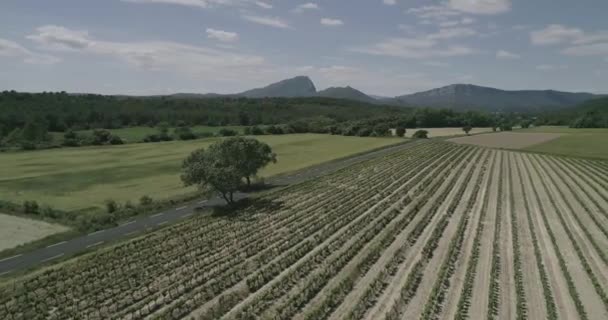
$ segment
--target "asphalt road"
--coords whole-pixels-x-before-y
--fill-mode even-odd
[[[29,269],[48,262],[65,257],[68,257],[86,250],[138,234],[142,234],[154,228],[188,218],[196,213],[197,209],[225,205],[224,201],[219,198],[201,200],[184,206],[163,211],[152,215],[140,217],[122,224],[116,227],[95,232],[88,235],[57,243],[26,253],[6,258],[0,259],[0,276],[8,275],[16,271]],[[331,161],[291,173],[286,175],[282,175],[267,179],[267,183],[276,186],[286,186],[331,173],[343,168],[362,161],[386,155],[411,146],[417,143],[407,143],[387,147],[367,153],[343,159]],[[235,195],[235,201],[249,196],[244,193],[239,193]]]

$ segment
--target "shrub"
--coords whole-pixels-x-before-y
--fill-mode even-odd
[[[109,139],[109,144],[114,145],[120,145],[124,144],[124,142],[119,136],[115,135],[111,135]]]
[[[39,206],[37,202],[35,201],[24,201],[23,206],[23,212],[29,214],[38,214],[39,212]]]
[[[223,128],[218,131],[218,135],[221,136],[227,137],[228,136],[234,136],[238,135],[238,132],[234,130],[226,128]]]
[[[254,135],[264,135],[264,131],[262,130],[263,129],[257,126],[254,126],[250,128],[251,130],[251,134]]]
[[[428,139],[428,131],[426,130],[419,130],[415,132],[412,137],[414,138],[421,139]]]
[[[399,137],[404,137],[406,132],[406,129],[403,127],[397,127],[396,130],[396,135]]]
[[[186,126],[182,126],[177,128],[174,130],[175,135],[181,140],[191,140],[196,139],[196,135],[192,132],[191,128]]]
[[[115,200],[109,199],[105,201],[106,210],[108,213],[112,213],[116,212],[119,208],[118,209],[118,204]]]
[[[271,125],[266,128],[266,133],[271,134],[284,134],[284,129],[279,126]]]
[[[150,197],[146,195],[142,196],[139,201],[140,205],[145,206],[149,205],[153,203],[153,199]]]

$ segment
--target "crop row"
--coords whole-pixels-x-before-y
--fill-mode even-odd
[[[422,279],[424,269],[431,259],[446,228],[453,213],[466,189],[467,185],[472,178],[474,170],[468,166],[468,171],[462,183],[460,183],[456,192],[452,198],[444,215],[439,218],[435,227],[421,252],[421,256],[413,267],[407,277],[405,285],[401,288],[399,298],[394,303],[392,308],[386,312],[385,317],[389,320],[401,318],[407,306],[414,296]],[[432,213],[424,223],[428,224],[439,208],[441,204],[447,196],[446,193],[443,198],[435,203],[434,207],[431,211]],[[412,243],[416,239],[412,239],[408,242]],[[473,163],[477,163],[474,159]],[[425,228],[424,224],[421,228]]]
[[[429,169],[428,168],[416,174],[414,179],[408,179],[408,183],[400,187],[393,195],[380,201],[371,213],[358,223],[358,229],[351,229],[340,237],[341,245],[353,238],[357,240],[345,251],[338,250],[320,251],[305,262],[301,262],[298,266],[273,285],[265,290],[264,294],[258,294],[238,316],[243,318],[247,315],[256,315],[262,312],[273,302],[284,294],[289,288],[297,283],[299,279],[304,278],[316,268],[321,265],[327,267],[322,271],[317,271],[312,278],[308,279],[309,285],[305,285],[307,297],[314,292],[314,288],[318,287],[328,279],[323,271],[333,274],[345,263],[351,260],[352,256],[358,252],[362,246],[375,236],[400,213],[400,210],[391,210],[391,206],[395,203],[399,203],[404,207],[410,201],[408,195],[398,190],[407,190],[417,184]],[[297,304],[301,304],[305,296],[300,295]],[[325,260],[333,254],[333,259]]]
[[[552,320],[557,320],[558,318],[557,310],[548,275],[543,260],[541,250],[535,230],[532,215],[530,208],[529,201],[527,193],[524,191],[522,193],[523,199],[522,199],[526,213],[528,227],[532,240],[537,269],[539,273],[542,286],[545,303],[545,307],[547,311],[547,319]],[[526,190],[524,183],[519,162],[516,169],[522,190]]]
[[[500,249],[502,218],[502,205],[504,170],[504,154],[501,153],[499,167],[498,190],[498,195],[496,209],[496,216],[494,230],[494,235],[492,251],[492,257],[490,277],[490,284],[488,305],[487,312],[487,319],[495,319],[498,315],[500,303],[500,282],[499,278],[501,270],[501,260]]]

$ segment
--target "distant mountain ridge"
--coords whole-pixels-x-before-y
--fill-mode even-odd
[[[237,94],[237,96],[242,96],[250,98],[279,97],[299,97],[314,96],[317,92],[316,88],[311,79],[305,76],[298,76],[293,78],[284,80],[274,83],[262,88],[258,88],[250,90]]]
[[[369,103],[413,107],[448,108],[458,110],[482,110],[492,112],[522,112],[559,110],[573,107],[598,96],[590,93],[581,92],[577,93],[551,90],[505,90],[468,84],[454,84],[426,91],[389,98],[369,95],[349,86],[343,87],[332,87],[319,91],[311,79],[306,76],[299,76],[283,80],[264,87],[248,90],[240,93],[223,95],[210,93],[206,94],[192,94],[182,93],[173,95],[173,97],[216,97],[220,96],[257,98],[274,97],[323,97],[352,100]]]
[[[522,90],[510,91],[467,84],[455,84],[439,88],[407,95],[399,96],[395,98],[396,102],[401,105],[423,106],[449,108],[461,110],[468,109],[473,109],[491,111],[538,111],[549,108],[556,109],[572,107],[595,97],[595,95],[588,93],[578,93],[564,92],[552,90]]]
[[[379,103],[381,100],[376,99],[370,96],[369,96],[362,92],[349,86],[345,87],[331,87],[316,93],[317,96],[326,97],[336,98],[341,99],[347,99],[361,101],[371,103]]]

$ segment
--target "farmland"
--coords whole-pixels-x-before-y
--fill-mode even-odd
[[[608,311],[608,162],[496,150],[436,141],[418,141],[393,154],[362,162],[321,178],[272,192],[230,216],[219,217],[200,215],[120,244],[99,250],[11,282],[0,288],[0,319],[298,319],[302,320],[333,319],[607,319]]]
[[[543,153],[602,159],[608,159],[608,129],[604,128],[593,128],[589,129],[577,128],[571,128],[555,126],[543,126],[522,130],[522,132],[537,132],[555,134],[560,134],[560,138],[528,147],[524,150]]]
[[[209,146],[220,138],[188,141],[177,141],[149,144],[131,144],[119,146],[69,148],[29,152],[7,153],[0,154],[0,198],[19,204],[27,200],[33,200],[64,210],[98,210],[106,199],[113,199],[120,202],[132,201],[136,202],[144,194],[159,200],[194,192],[194,188],[184,188],[179,178],[179,172],[182,160],[193,150]],[[396,138],[367,138],[336,136],[313,134],[293,134],[276,136],[260,136],[259,140],[268,143],[277,154],[279,161],[265,168],[260,174],[264,177],[295,170],[357,153],[404,141]]]
[[[559,138],[562,135],[558,133],[537,133],[509,132],[499,132],[501,133],[485,134],[470,136],[460,137],[449,139],[449,141],[461,144],[469,144],[487,147],[511,149],[522,149]]]
[[[419,130],[424,130],[428,131],[428,138],[444,137],[464,135],[466,133],[459,127],[454,128],[415,128],[407,129],[405,136],[411,138],[414,133]],[[484,127],[480,128],[472,128],[469,134],[476,134],[483,133],[492,132],[492,128],[488,127]]]

